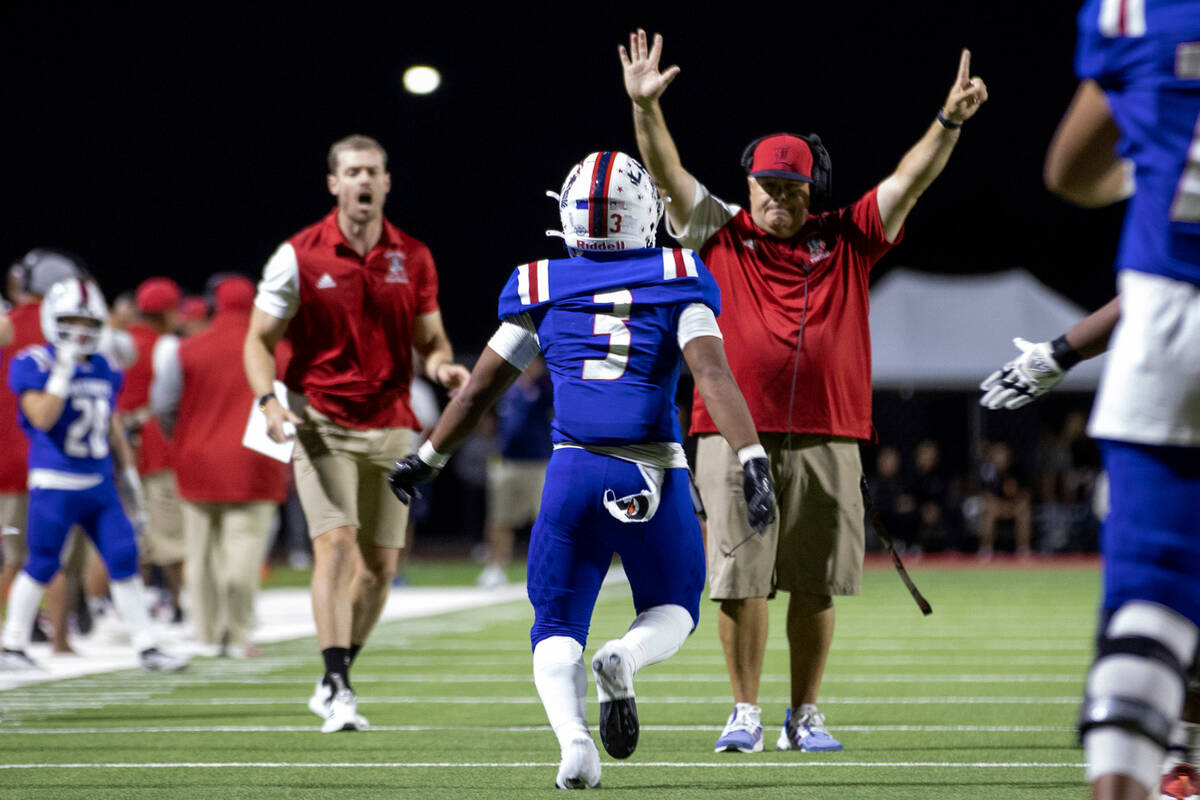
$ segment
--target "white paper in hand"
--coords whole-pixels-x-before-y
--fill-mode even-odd
[[[284,463],[290,463],[296,440],[290,439],[281,443],[273,440],[267,435],[267,418],[255,399],[252,403],[250,414],[242,441],[243,446]],[[286,386],[279,381],[274,381],[274,391],[277,399],[284,408],[288,408],[288,394]],[[284,431],[289,434],[295,434],[295,425],[289,422],[283,424]]]

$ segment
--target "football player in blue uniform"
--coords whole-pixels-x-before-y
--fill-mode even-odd
[[[624,152],[593,152],[572,169],[558,195],[562,228],[569,258],[526,263],[514,270],[498,302],[501,325],[478,360],[467,386],[453,398],[425,445],[396,466],[389,479],[398,497],[406,502],[414,485],[434,476],[483,415],[540,351],[550,369],[554,393],[553,454],[549,462],[540,513],[531,533],[527,586],[536,617],[531,632],[535,684],[561,747],[562,759],[555,783],[560,788],[592,788],[600,783],[600,762],[585,716],[586,674],[582,656],[597,595],[614,553],[619,554],[631,587],[637,616],[625,636],[604,644],[591,659],[600,702],[600,736],[609,755],[622,759],[634,752],[639,730],[632,679],[639,669],[674,655],[697,624],[705,571],[702,537],[690,497],[688,471],[674,402],[681,352],[720,430],[743,463],[746,510],[752,529],[761,532],[775,514],[769,465],[744,400],[728,368],[718,326],[719,288],[693,251],[653,247],[663,206],[648,172]]]
[[[1094,798],[1145,798],[1157,784],[1164,748],[1179,731],[1188,673],[1196,676],[1200,630],[1200,515],[1195,512],[1200,492],[1200,0],[1148,1],[1088,0],[1080,11],[1076,67],[1082,82],[1051,144],[1046,166],[1047,186],[1063,197],[1084,206],[1101,206],[1129,197],[1117,258],[1119,299],[1085,321],[1097,328],[1093,336],[1068,336],[1035,346],[987,382],[992,403],[1014,408],[1048,388],[1070,365],[1100,349],[1119,311],[1108,360],[1088,431],[1101,442],[1111,486],[1111,507],[1103,535],[1104,589],[1096,658],[1089,673],[1080,724]],[[1185,764],[1160,782],[1164,798],[1194,794],[1195,770]]]
[[[90,280],[73,278],[54,284],[41,303],[40,316],[47,344],[25,348],[13,362],[9,376],[10,387],[19,400],[19,423],[30,440],[29,463],[28,560],[12,586],[2,637],[0,664],[8,668],[37,667],[26,654],[36,610],[46,586],[60,568],[59,557],[71,527],[78,523],[93,541],[108,567],[114,604],[130,631],[142,668],[149,670],[177,670],[186,667],[187,660],[167,654],[156,646],[138,572],[138,553],[134,529],[122,506],[114,473],[113,450],[119,455],[127,488],[135,496],[141,493],[132,455],[120,425],[113,425],[113,411],[123,378],[118,365],[97,351],[107,312],[100,289]]]

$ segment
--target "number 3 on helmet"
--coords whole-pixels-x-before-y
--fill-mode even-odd
[[[562,231],[548,230],[546,235],[564,238],[568,250],[584,252],[607,252],[655,247],[656,230],[665,206],[648,171],[632,157],[620,151],[603,151],[590,154],[570,171],[559,194],[551,191],[546,194],[558,200]]]
[[[95,353],[99,346],[101,331],[107,319],[107,308],[102,294],[95,281],[71,278],[52,285],[41,302],[40,319],[43,333],[47,341],[56,345],[72,343],[78,346],[81,353],[88,354]],[[82,324],[73,320],[95,320],[95,325]]]

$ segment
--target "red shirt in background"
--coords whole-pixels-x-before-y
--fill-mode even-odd
[[[0,388],[0,493],[19,494],[27,492],[27,479],[28,439],[18,425],[18,400],[9,387],[8,374],[12,361],[21,350],[28,346],[45,342],[40,323],[40,302],[31,302],[20,305],[8,313],[14,329],[14,339],[9,345],[0,349],[0,372],[2,372],[3,384]]]

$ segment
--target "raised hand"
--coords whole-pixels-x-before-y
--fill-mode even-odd
[[[647,105],[657,100],[680,71],[679,66],[673,65],[660,73],[659,66],[663,43],[661,34],[655,34],[652,45],[647,50],[647,39],[645,31],[639,28],[636,33],[630,33],[630,43],[628,51],[622,44],[618,48],[623,70],[625,88],[632,101],[640,105]]]
[[[988,98],[987,88],[981,78],[970,75],[970,50],[963,49],[960,59],[958,73],[942,109],[944,115],[953,122],[960,124],[971,118]]]

